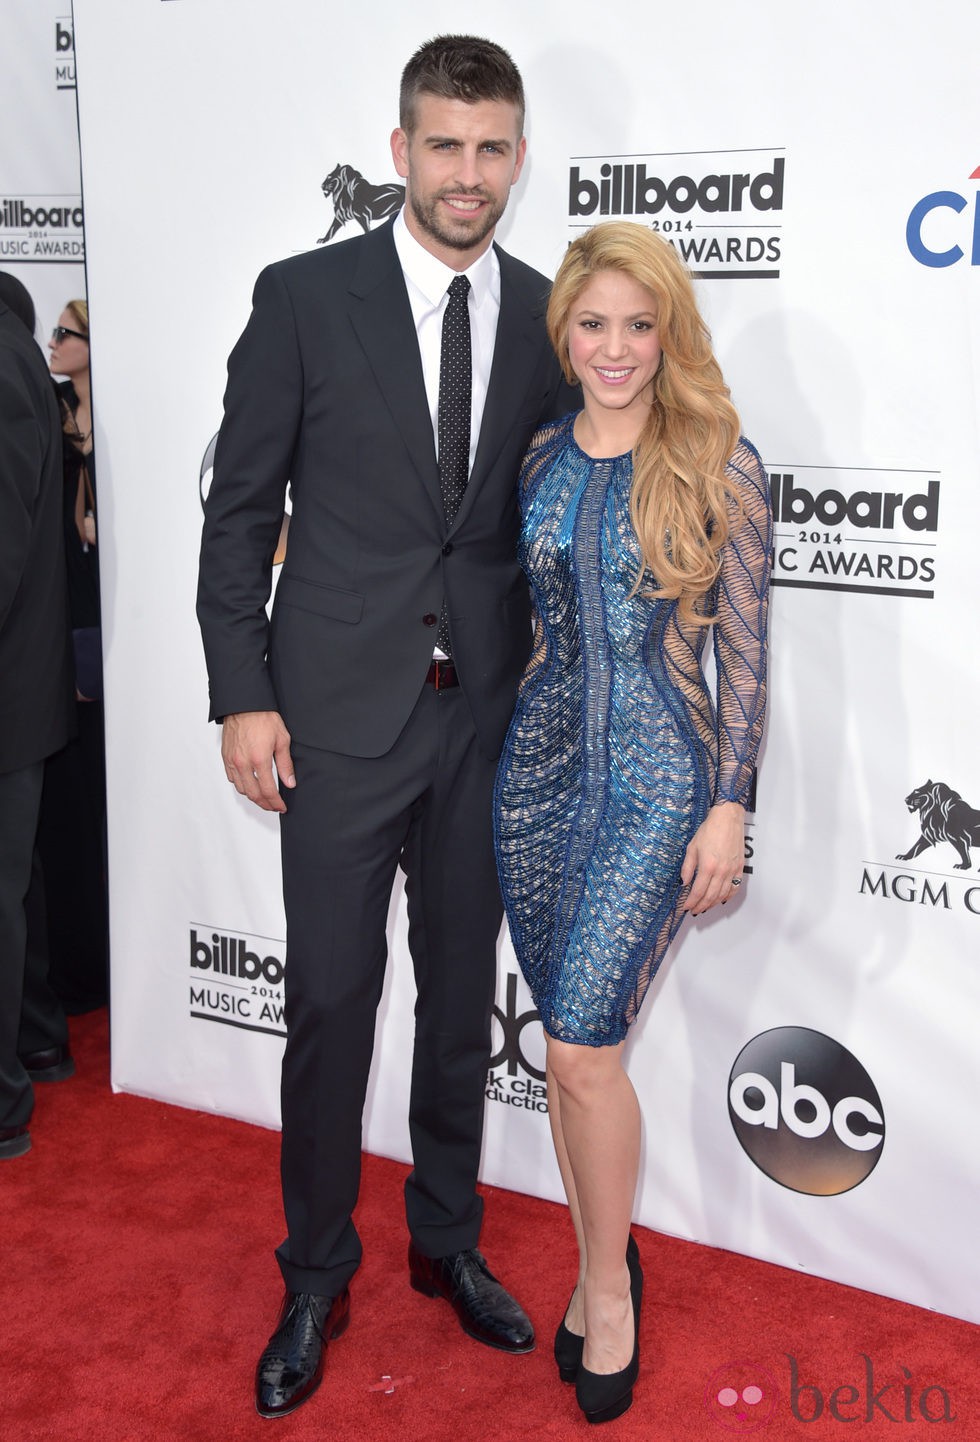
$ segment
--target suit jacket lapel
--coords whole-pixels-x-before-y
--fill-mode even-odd
[[[350,286],[350,321],[376,378],[379,391],[401,433],[416,470],[440,518],[444,517],[434,441],[413,315],[389,224],[364,235],[358,267]]]
[[[543,316],[547,305],[547,293],[536,294],[531,291],[506,252],[495,246],[500,266],[501,286],[500,306],[492,366],[477,448],[471,475],[453,526],[453,531],[464,521],[480,486],[492,469],[515,418],[519,413],[540,354]]]

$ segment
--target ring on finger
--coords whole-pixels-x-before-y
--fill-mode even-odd
[[[740,887],[742,883],[741,877],[736,877],[731,879],[731,886],[734,888]]]

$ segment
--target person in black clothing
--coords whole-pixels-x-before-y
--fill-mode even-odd
[[[70,1013],[86,1012],[105,1004],[107,997],[108,926],[105,845],[105,769],[96,488],[89,364],[88,309],[85,300],[70,300],[49,339],[51,373],[66,380],[57,389],[62,419],[63,471],[63,519],[70,613],[74,645],[78,738],[47,762],[39,839],[47,891],[51,982]]]
[[[361,1124],[385,966],[388,901],[399,864],[405,869],[411,951],[418,993],[408,1109],[414,1168],[405,1185],[409,1285],[450,1303],[467,1336],[518,1355],[534,1347],[533,1326],[478,1250],[484,1203],[477,1189],[501,906],[492,845],[491,796],[497,758],[531,642],[530,597],[517,562],[519,465],[535,429],[571,406],[543,326],[549,281],[493,244],[494,230],[524,163],[523,85],[509,55],[481,37],[440,36],[419,48],[404,73],[391,161],[406,185],[406,205],[389,225],[268,267],[257,280],[251,317],[232,355],[203,536],[198,605],[226,777],[254,805],[280,814],[288,941],[285,990],[287,1039],[282,1075],[282,1181],[288,1236],[277,1252],[286,1290],[278,1323],[255,1371],[259,1415],[278,1418],[307,1401],[321,1381],[326,1344],[345,1329],[362,1246],[352,1215],[360,1177]],[[288,485],[293,499],[288,546],[270,624],[265,611]]]
[[[70,649],[61,511],[62,475],[59,415],[42,356],[33,338],[34,308],[28,293],[14,277],[0,273],[0,1160],[23,1155],[32,1146],[28,1126],[33,1108],[32,1079],[56,1080],[72,1071],[64,1012],[46,983],[47,960],[35,841],[46,757],[64,746],[73,728]]]

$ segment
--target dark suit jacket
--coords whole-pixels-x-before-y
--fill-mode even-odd
[[[62,510],[62,431],[51,378],[41,352],[22,321],[0,301],[0,773],[24,769],[63,747],[72,732],[74,717],[73,671],[67,601]]]
[[[354,756],[379,756],[392,747],[418,697],[432,653],[436,618],[446,595],[454,641],[454,660],[485,754],[499,752],[530,643],[529,597],[516,557],[519,517],[515,482],[530,436],[540,423],[568,409],[570,399],[547,341],[543,320],[549,286],[545,278],[500,250],[501,302],[491,377],[473,471],[456,520],[447,534],[417,336],[390,224],[365,236],[270,266],[257,279],[251,318],[232,355],[204,531],[198,606],[210,678],[212,717],[248,710],[279,709],[296,741]],[[265,611],[287,483],[292,487],[292,521],[270,629]]]

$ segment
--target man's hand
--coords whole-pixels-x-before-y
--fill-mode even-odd
[[[733,884],[741,878],[744,861],[744,808],[735,802],[725,802],[712,807],[688,846],[681,872],[681,880],[686,885],[693,883],[683,909],[697,915],[728,899],[736,893]]]
[[[287,809],[278,791],[275,771],[285,787],[294,788],[296,783],[289,746],[290,736],[279,713],[272,711],[234,713],[225,717],[222,729],[222,757],[227,777],[239,793],[264,810],[282,813]]]

